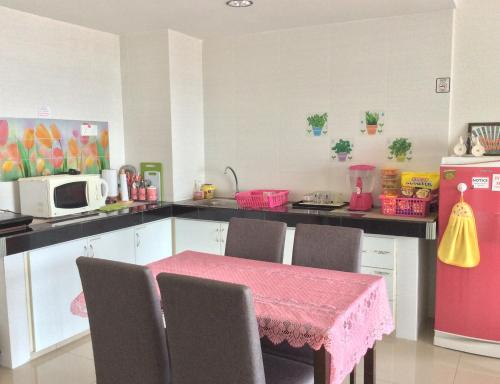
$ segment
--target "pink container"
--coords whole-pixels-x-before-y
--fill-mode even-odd
[[[157,189],[155,186],[151,186],[146,189],[146,200],[151,201],[157,201]]]
[[[429,215],[431,203],[436,199],[432,196],[424,199],[420,198],[406,197],[386,196],[382,195],[380,197],[382,205],[381,206],[381,211],[382,215],[416,217],[425,217]]]
[[[251,190],[249,191],[241,192],[236,194],[236,200],[238,205],[243,208],[271,208],[280,206],[285,204],[288,202],[288,198],[289,190]]]

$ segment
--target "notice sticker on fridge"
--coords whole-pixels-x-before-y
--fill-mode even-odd
[[[489,177],[473,177],[472,180],[472,185],[473,189],[489,189]]]
[[[500,192],[500,174],[494,174],[492,178],[492,191],[495,191]]]

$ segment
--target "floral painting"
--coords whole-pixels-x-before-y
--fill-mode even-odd
[[[70,169],[76,169],[88,174],[98,174],[102,169],[109,168],[109,137],[108,124],[104,122],[99,122],[41,119],[10,119],[0,119],[0,181],[12,181],[24,177],[58,174],[66,172]],[[82,129],[82,125],[88,125],[91,129],[86,131]]]

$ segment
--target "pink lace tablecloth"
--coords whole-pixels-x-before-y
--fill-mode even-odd
[[[153,263],[148,266],[154,275],[164,272],[193,276],[246,285],[250,288],[253,294],[260,335],[268,337],[273,343],[278,344],[285,340],[292,346],[301,347],[307,344],[316,351],[323,346],[331,355],[330,384],[340,384],[375,342],[395,330],[383,277],[279,264],[187,251]],[[87,315],[83,293],[72,302],[71,312],[82,317]]]

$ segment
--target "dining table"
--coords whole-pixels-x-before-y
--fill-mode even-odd
[[[364,384],[375,384],[375,344],[384,336],[393,332],[394,324],[383,277],[379,276],[283,264],[191,251],[185,251],[173,256],[152,263],[147,266],[154,276],[164,272],[203,278],[244,285],[249,287],[252,293],[260,337],[266,337],[275,345],[286,341],[291,347],[300,348],[308,345],[314,352],[314,384],[341,384],[349,375],[351,384],[356,382],[355,367],[364,358]],[[71,310],[74,315],[86,317],[87,314],[83,292],[71,302]]]

